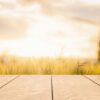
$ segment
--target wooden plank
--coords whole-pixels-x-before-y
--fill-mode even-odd
[[[92,80],[100,85],[100,75],[86,75],[86,77]]]
[[[51,77],[49,76],[41,76],[43,75],[37,76],[38,75],[34,76],[30,75],[24,75],[26,76],[21,76],[11,83],[5,87],[0,90],[0,100],[51,100]]]
[[[17,76],[15,75],[11,76],[13,75],[0,75],[0,87],[1,87],[7,83],[11,80],[15,78]]]
[[[54,100],[100,100],[100,87],[89,80],[82,76],[78,76],[74,75],[76,76],[72,75],[74,76],[68,75],[69,76],[64,75],[66,76],[53,76],[53,90]]]

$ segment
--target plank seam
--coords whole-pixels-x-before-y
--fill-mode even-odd
[[[96,85],[100,86],[100,84],[96,82],[90,78],[84,75],[82,75],[82,76],[90,81]]]
[[[9,84],[19,77],[19,75],[10,80],[6,83],[0,87],[0,89],[1,89]]]
[[[51,92],[52,100],[54,100],[53,88],[53,79],[51,74]]]

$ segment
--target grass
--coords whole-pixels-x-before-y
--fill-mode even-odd
[[[5,75],[14,74],[55,74],[53,75],[58,74],[60,75],[61,74],[67,75],[65,74],[73,74],[71,75],[78,74],[100,74],[100,64],[94,64],[90,61],[85,60],[87,61],[87,62],[83,64],[84,61],[80,59],[80,60],[75,59],[71,58],[64,58],[60,57],[56,58],[26,58],[22,57],[8,56],[1,56],[0,59],[0,74],[2,75],[7,74]]]

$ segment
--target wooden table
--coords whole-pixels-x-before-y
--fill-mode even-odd
[[[100,100],[100,76],[98,75],[51,75],[53,76],[49,75],[0,75],[0,100]]]

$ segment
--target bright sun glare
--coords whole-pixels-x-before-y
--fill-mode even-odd
[[[100,5],[100,0],[80,0],[84,3],[90,5]]]
[[[94,25],[90,24],[86,22],[79,22],[68,19],[65,20],[63,17],[59,16],[56,17],[48,16],[47,15],[42,13],[40,7],[41,6],[35,6],[40,8],[35,8],[38,12],[39,13],[34,12],[36,13],[30,17],[32,18],[32,16],[36,17],[36,20],[34,21],[29,20],[29,24],[27,29],[26,30],[27,36],[26,34],[23,38],[12,40],[0,40],[0,49],[2,52],[5,48],[6,49],[12,54],[22,56],[33,56],[37,57],[44,56],[48,57],[48,56],[52,57],[61,56],[66,56],[85,57],[89,57],[91,54],[91,57],[95,57],[96,55],[94,51],[95,51],[95,49],[94,45],[91,41],[91,38],[97,37],[96,36],[95,32],[96,33],[98,32],[98,28]],[[98,0],[83,0],[84,3],[91,4],[96,4],[100,1]],[[92,48],[94,49],[89,49]]]

